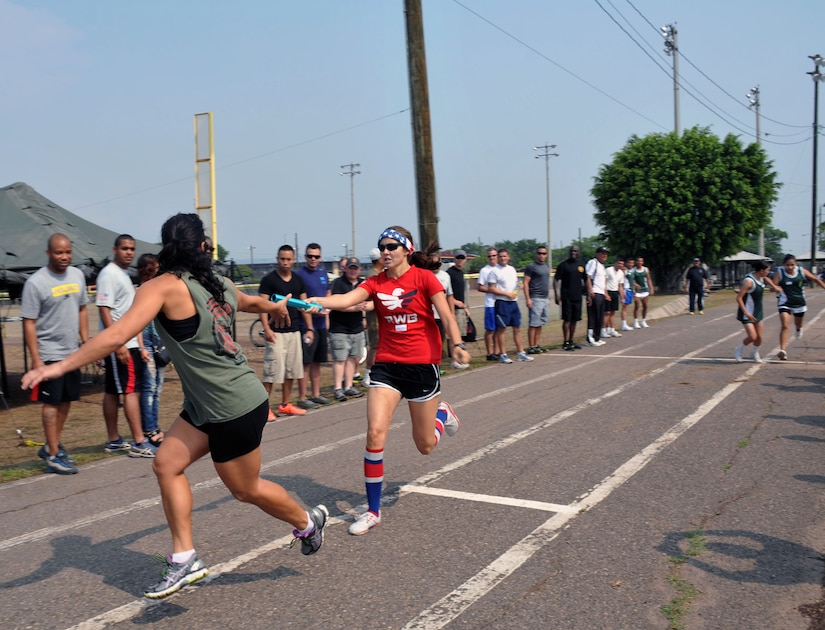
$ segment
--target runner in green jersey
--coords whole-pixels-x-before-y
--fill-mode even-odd
[[[781,360],[788,360],[787,346],[791,319],[793,315],[796,328],[796,338],[800,339],[802,335],[803,316],[807,309],[805,297],[805,281],[808,280],[816,283],[825,289],[825,282],[809,271],[797,265],[795,255],[787,254],[783,261],[783,266],[776,268],[772,275],[773,282],[782,289],[778,294],[778,308],[781,325],[780,336],[780,349],[776,357]]]
[[[737,320],[743,323],[746,336],[743,342],[738,345],[735,350],[735,360],[740,363],[745,346],[753,344],[752,359],[758,363],[763,362],[759,354],[758,348],[762,345],[763,322],[764,313],[762,299],[765,286],[767,283],[770,289],[776,291],[776,286],[769,280],[770,261],[760,260],[752,264],[754,270],[746,276],[736,297],[738,306]]]

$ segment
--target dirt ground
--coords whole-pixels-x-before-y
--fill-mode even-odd
[[[1,322],[8,378],[8,391],[3,390],[6,401],[0,400],[0,467],[31,461],[40,461],[36,456],[37,446],[25,446],[16,433],[17,428],[22,431],[24,439],[40,443],[44,440],[40,416],[41,404],[29,401],[29,393],[20,389],[20,380],[24,370],[22,321],[12,321],[18,316],[17,306],[3,306],[0,312],[6,321]],[[62,438],[63,445],[70,451],[101,451],[107,438],[102,413],[103,385],[103,369],[91,364],[84,369],[81,399],[73,404]],[[180,381],[173,366],[168,366],[160,403],[160,427],[166,429],[178,414],[182,397]],[[260,375],[262,369],[263,349],[252,346],[249,340],[249,326],[257,316],[240,312],[236,332],[251,365]],[[91,335],[97,330],[98,316],[96,307],[89,304],[88,309]],[[125,438],[130,435],[126,420],[121,411],[119,422],[120,433]],[[279,395],[277,386],[273,392],[273,401]]]

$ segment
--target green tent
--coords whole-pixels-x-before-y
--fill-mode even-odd
[[[0,189],[0,290],[6,290],[13,299],[21,295],[22,287],[28,275],[47,263],[46,250],[49,237],[55,233],[63,233],[71,240],[73,247],[73,265],[82,269],[88,282],[92,282],[98,271],[110,261],[115,239],[120,233],[128,233],[131,226],[124,226],[123,232],[117,232],[101,227],[66,210],[40,194],[27,184],[18,182]],[[136,260],[142,253],[158,253],[161,246],[136,239]],[[4,390],[8,388],[4,353],[0,336],[0,389]]]
[[[7,270],[27,274],[45,265],[47,261],[45,253],[48,239],[53,233],[63,233],[71,240],[73,247],[73,265],[83,267],[88,277],[93,275],[111,259],[115,238],[121,233],[128,233],[131,226],[124,226],[120,233],[102,227],[66,210],[42,195],[27,184],[18,182],[0,189],[0,272]],[[160,245],[136,240],[136,259],[143,253],[159,253]],[[0,289],[13,284],[20,279],[9,273],[10,280],[4,280],[5,275],[0,273]]]

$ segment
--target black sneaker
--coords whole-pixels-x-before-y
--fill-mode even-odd
[[[581,350],[582,348],[583,347],[579,345],[574,342],[571,342],[571,349],[574,350]]]
[[[309,512],[310,517],[315,526],[311,532],[305,536],[298,536],[298,531],[294,529],[293,533],[297,540],[301,540],[301,551],[303,555],[310,555],[316,553],[321,547],[324,541],[324,531],[328,521],[329,515],[327,508],[321,503]]]
[[[155,556],[156,558],[167,565],[162,574],[162,578],[160,582],[144,591],[144,596],[150,599],[161,599],[178,591],[184,586],[194,583],[208,575],[208,570],[195,552],[190,560],[184,563],[173,563],[170,557]]]
[[[489,354],[485,357],[487,361],[498,362],[500,359],[500,355],[496,354]]]

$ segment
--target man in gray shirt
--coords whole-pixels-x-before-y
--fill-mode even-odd
[[[524,294],[529,316],[528,341],[527,354],[538,354],[545,351],[540,344],[541,330],[548,322],[549,304],[550,269],[546,264],[549,248],[539,245],[535,253],[535,261],[529,264],[524,271]]]
[[[64,359],[88,340],[87,293],[85,279],[81,271],[70,266],[72,259],[72,245],[67,236],[58,233],[50,237],[47,248],[48,264],[33,274],[25,283],[22,294],[21,315],[23,319],[25,344],[32,359],[32,369]],[[45,460],[47,471],[59,474],[73,474],[78,472],[78,468],[61,443],[62,431],[67,419],[72,401],[80,399],[81,375],[78,369],[56,379],[43,382],[32,391],[32,399],[43,403],[42,420],[46,442],[37,455]]]

